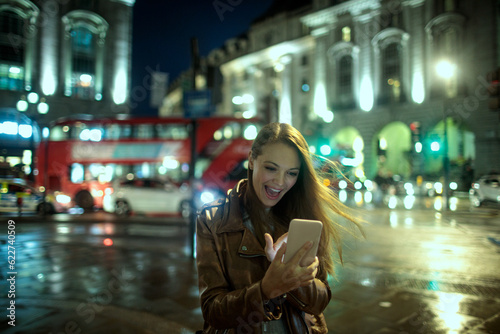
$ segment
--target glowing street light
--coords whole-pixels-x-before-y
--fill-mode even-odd
[[[456,65],[446,60],[443,60],[436,64],[436,71],[439,77],[443,78],[444,79],[451,79],[455,74],[456,69]]]

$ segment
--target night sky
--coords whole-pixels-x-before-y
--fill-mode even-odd
[[[134,6],[133,29],[132,80],[131,105],[133,114],[148,115],[156,115],[157,111],[149,107],[149,95],[144,97],[145,87],[144,82],[148,83],[149,71],[154,70],[168,73],[170,82],[174,81],[182,71],[189,70],[191,59],[191,49],[190,42],[192,37],[198,38],[200,56],[207,56],[210,51],[222,46],[227,39],[237,36],[249,30],[252,21],[264,14],[273,1],[267,0],[137,0]]]

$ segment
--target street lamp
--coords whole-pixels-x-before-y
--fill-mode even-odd
[[[30,92],[26,95],[22,95],[20,99],[16,104],[16,107],[19,112],[28,114],[31,121],[30,127],[31,129],[31,146],[32,156],[34,156],[35,146],[35,129],[40,129],[38,122],[39,117],[48,113],[49,109],[49,106],[46,101],[45,97],[41,97],[35,92]],[[47,145],[48,129],[44,127],[41,133],[41,137],[40,139],[44,146],[45,152],[45,172],[43,178],[43,185],[45,189],[47,189],[48,181],[47,171],[48,163],[48,155],[47,151],[48,147]],[[46,198],[46,190],[43,191],[44,215],[46,212],[45,208]],[[30,108],[36,108],[36,112],[31,111]],[[28,129],[24,131],[28,134]],[[36,132],[40,134],[40,130]]]
[[[17,103],[16,106],[17,110],[21,112],[25,112],[29,110],[30,105],[36,105],[37,112],[40,114],[47,114],[49,110],[49,107],[44,97],[40,98],[38,94],[34,92],[30,92],[27,96],[23,95]]]
[[[454,93],[451,80],[455,77],[456,65],[452,63],[447,60],[442,60],[436,64],[436,71],[439,77],[441,77],[445,82],[445,92],[446,96],[443,105],[443,121],[444,125],[443,152],[443,160],[444,182],[443,196],[444,200],[444,209],[445,211],[449,210],[449,186],[450,182],[449,177],[449,169],[450,165],[449,161],[448,138],[448,124],[446,112],[447,104],[449,98],[453,97]]]

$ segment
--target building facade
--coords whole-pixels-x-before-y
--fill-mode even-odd
[[[34,149],[41,136],[40,129],[56,119],[81,114],[104,116],[112,116],[129,113],[128,103],[131,77],[131,61],[132,11],[135,0],[75,0],[65,1],[43,0],[39,1],[17,0],[0,0],[0,102],[2,131],[0,133],[3,148],[2,153],[2,160],[21,155],[20,150]]]
[[[498,67],[500,56],[498,45],[498,1],[448,0],[352,0],[346,1],[314,0],[297,6],[266,15],[255,22],[244,37],[227,41],[225,47],[211,52],[207,58],[207,63],[219,66],[223,77],[221,101],[217,106],[217,113],[260,117],[268,121],[290,122],[303,132],[316,153],[332,158],[351,168],[357,176],[367,177],[400,175],[404,180],[421,176],[438,180],[446,169],[453,181],[467,180],[465,169],[475,168],[475,176],[500,169],[500,125],[498,112],[488,109],[488,73]],[[465,191],[471,183],[462,185]]]

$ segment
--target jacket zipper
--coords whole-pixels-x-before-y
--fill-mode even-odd
[[[297,297],[290,293],[291,294],[287,294],[287,296],[291,296],[302,308],[306,307],[306,304],[299,299]]]

